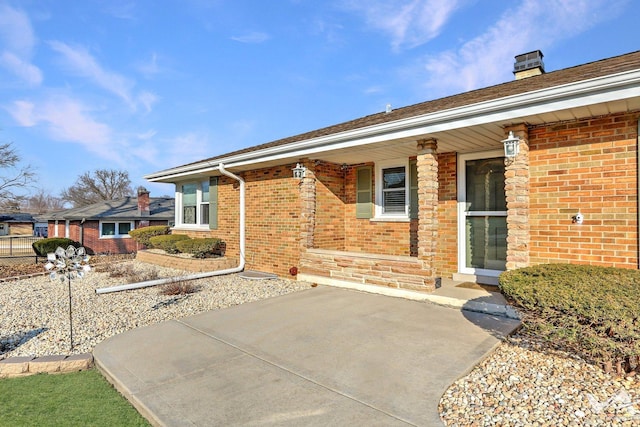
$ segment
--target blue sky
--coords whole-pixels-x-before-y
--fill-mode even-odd
[[[512,80],[513,56],[540,48],[548,72],[640,49],[640,2],[633,0],[383,0],[103,0],[0,0],[0,142],[14,142],[24,162],[32,165],[39,176],[38,187],[56,196],[85,172],[103,168],[128,170],[134,186],[145,185],[155,195],[174,194],[172,185],[146,183],[142,177],[146,174],[385,110],[386,103],[395,108]]]

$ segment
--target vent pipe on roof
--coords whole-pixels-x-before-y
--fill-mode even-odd
[[[515,58],[514,68],[513,72],[516,80],[522,79],[543,74],[545,72],[544,68],[544,64],[542,60],[543,56],[544,56],[540,50],[536,50],[528,53],[517,55]]]

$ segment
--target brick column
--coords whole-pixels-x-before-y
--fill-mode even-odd
[[[426,290],[435,290],[435,260],[438,232],[438,219],[437,215],[438,201],[438,176],[437,143],[436,139],[425,139],[417,142],[418,153],[417,158],[418,190],[418,257],[421,261],[425,272],[424,283]]]
[[[302,164],[307,168],[304,178],[300,182],[300,238],[300,247],[303,254],[307,249],[314,247],[315,216],[316,208],[316,181],[313,162],[306,161]]]
[[[520,138],[519,153],[515,159],[505,159],[505,191],[507,207],[507,252],[506,269],[511,270],[528,266],[529,262],[530,231],[529,218],[529,184],[530,180],[529,165],[529,152],[528,129],[524,123],[505,128],[505,139],[510,131]]]

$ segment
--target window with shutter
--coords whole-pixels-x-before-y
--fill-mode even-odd
[[[372,218],[372,184],[371,167],[362,167],[356,169],[356,218]]]
[[[418,195],[417,164],[416,160],[411,160],[409,164],[409,178],[410,200],[410,204],[409,208],[410,214],[410,218],[414,219],[418,219]]]
[[[208,195],[209,207],[208,211],[209,221],[209,229],[218,229],[218,177],[211,177],[209,181],[209,190]]]

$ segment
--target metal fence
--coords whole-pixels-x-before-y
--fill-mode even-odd
[[[42,239],[42,237],[32,236],[0,236],[0,257],[14,257],[35,256],[35,252],[33,251],[32,244],[37,241]]]

